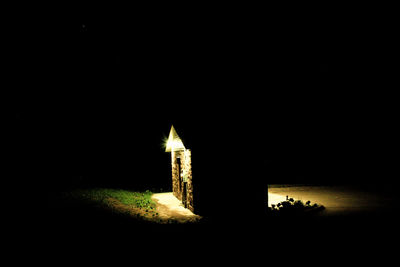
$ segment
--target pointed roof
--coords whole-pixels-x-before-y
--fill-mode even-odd
[[[166,144],[166,148],[165,152],[169,152],[173,151],[184,150],[185,148],[185,147],[181,139],[177,133],[173,125],[172,124],[168,139]]]

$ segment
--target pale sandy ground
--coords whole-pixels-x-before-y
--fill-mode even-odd
[[[286,195],[277,193],[274,193],[268,192],[268,206],[271,207],[274,203],[274,205],[278,204],[278,203],[286,200]]]
[[[271,187],[268,189],[269,193],[269,205],[277,203],[286,199],[286,195],[296,200],[302,200],[304,203],[309,200],[313,203],[316,203],[325,206],[326,209],[321,213],[325,215],[334,215],[339,213],[372,212],[381,210],[393,204],[394,198],[392,195],[379,194],[368,192],[354,188],[343,186],[284,186],[282,187]]]
[[[159,217],[164,220],[173,220],[181,223],[195,221],[201,218],[199,216],[194,214],[188,209],[184,208],[183,204],[170,192],[167,193],[161,193],[153,194],[152,199],[156,204],[156,210],[159,214]]]
[[[394,201],[394,196],[368,192],[345,186],[300,186],[284,185],[281,187],[270,187],[268,190],[268,202],[269,206],[286,200],[286,196],[298,200],[302,200],[304,203],[309,200],[312,204],[316,203],[326,208],[319,214],[324,215],[349,214],[367,212],[373,212],[381,210],[390,206]],[[171,219],[180,222],[197,221],[200,217],[194,214],[189,210],[183,207],[182,203],[172,195],[172,191],[167,193],[161,193],[155,194],[151,197],[157,204],[157,210],[160,218],[166,220]]]

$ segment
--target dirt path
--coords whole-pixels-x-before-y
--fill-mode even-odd
[[[167,193],[163,193],[153,194],[152,199],[156,204],[156,210],[159,215],[158,215],[161,219],[166,221],[170,220],[175,221],[181,223],[194,222],[198,221],[201,217],[192,213],[189,209],[184,208],[181,202],[177,198],[173,196],[172,192]]]
[[[269,188],[270,203],[277,204],[274,202],[279,202],[285,200],[286,196],[305,202],[309,200],[313,203],[324,205],[326,209],[325,209],[322,214],[329,215],[360,212],[371,212],[381,210],[389,205],[389,204],[394,202],[393,196],[381,195],[370,193],[350,187],[342,186],[288,186],[290,187]]]

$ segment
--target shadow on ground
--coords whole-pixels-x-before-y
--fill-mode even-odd
[[[363,210],[352,213],[333,213],[329,216],[289,216],[285,217],[255,216],[242,212],[235,214],[226,214],[217,218],[205,218],[198,223],[180,224],[162,224],[150,223],[87,206],[75,203],[53,203],[48,206],[47,216],[40,229],[39,233],[46,233],[39,236],[49,244],[48,251],[84,251],[85,255],[91,251],[95,253],[102,251],[109,253],[121,253],[135,257],[147,257],[152,262],[160,264],[171,261],[179,254],[181,259],[207,264],[213,256],[220,263],[233,261],[242,255],[248,265],[255,260],[279,258],[303,259],[307,256],[312,263],[317,257],[336,258],[348,255],[356,255],[356,251],[361,251],[365,254],[375,255],[380,252],[391,253],[394,247],[389,244],[399,237],[398,225],[399,221],[392,207],[388,206],[384,209]],[[289,192],[289,189],[282,189],[281,192]],[[273,189],[274,193],[278,193],[278,189]],[[293,187],[291,193],[295,192]]]

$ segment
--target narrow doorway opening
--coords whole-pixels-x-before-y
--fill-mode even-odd
[[[185,208],[187,208],[187,182],[183,174],[182,164],[181,159],[180,157],[177,157],[178,173],[178,189],[181,194],[182,199],[182,203]]]

